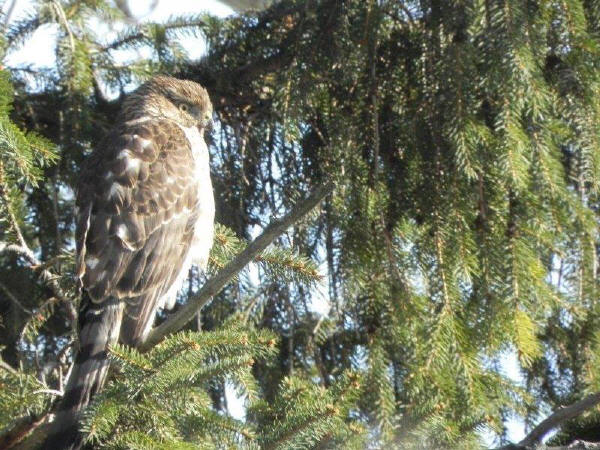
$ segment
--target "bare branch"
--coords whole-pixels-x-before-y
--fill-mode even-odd
[[[538,448],[537,445],[549,431],[557,427],[564,422],[580,415],[584,412],[594,407],[600,403],[600,393],[594,393],[573,404],[557,410],[539,424],[522,440],[516,444],[512,444],[500,448],[497,450],[508,450],[529,449]],[[600,444],[595,444],[585,443],[585,445],[593,445],[593,447],[547,447],[547,449],[578,448],[596,448],[600,449]]]
[[[195,314],[251,261],[289,227],[306,215],[312,209],[328,194],[334,189],[334,182],[328,182],[316,188],[305,200],[298,204],[282,219],[272,221],[262,234],[253,241],[228,264],[205,283],[201,290],[180,309],[152,331],[146,340],[140,345],[139,350],[143,352],[149,350],[166,336],[179,330],[194,318]]]
[[[16,419],[13,427],[0,435],[0,448],[5,449],[34,449],[37,442],[38,446],[40,441],[33,442],[30,433],[39,433],[38,436],[43,436],[44,434],[38,431],[41,425],[45,423],[49,417],[49,413],[45,413],[40,416],[34,415],[27,416]],[[26,441],[27,445],[20,445],[27,436],[31,437]]]
[[[32,394],[46,394],[58,397],[62,397],[64,394],[64,392],[58,390],[50,389],[40,389],[32,392],[34,393]]]
[[[577,440],[572,443],[564,446],[548,446],[540,445],[530,448],[537,450],[600,450],[600,443],[595,443]],[[513,446],[512,449],[518,448]]]

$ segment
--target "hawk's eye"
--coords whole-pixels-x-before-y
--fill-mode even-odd
[[[180,110],[183,112],[188,112],[189,108],[187,104],[183,103],[179,105]]]

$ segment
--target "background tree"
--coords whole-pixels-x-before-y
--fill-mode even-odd
[[[58,148],[59,162],[43,168],[38,186],[18,172],[20,158],[34,158],[27,167],[36,167],[51,154],[1,142],[3,162],[18,171],[1,183],[21,199],[21,206],[4,210],[1,283],[4,373],[3,411],[42,414],[67,367],[73,306],[69,275],[72,228],[72,186],[82,159],[110,123],[124,93],[154,73],[167,73],[201,82],[210,92],[218,119],[211,148],[218,221],[222,225],[212,263],[215,272],[253,235],[294,206],[310,188],[334,177],[339,185],[317,212],[278,238],[278,248],[258,257],[259,268],[241,274],[202,309],[201,320],[143,355],[120,347],[112,352],[118,368],[108,389],[93,406],[85,426],[91,438],[110,446],[201,445],[211,448],[224,441],[240,447],[287,448],[441,447],[478,448],[483,430],[505,440],[505,418],[516,413],[532,425],[553,410],[598,392],[598,192],[600,176],[599,30],[600,3],[590,0],[403,0],[285,0],[261,12],[221,20],[207,15],[175,17],[164,23],[131,24],[114,4],[98,1],[39,2],[31,17],[8,24],[2,48],[13,50],[37,28],[46,24],[57,29],[57,67],[45,72],[6,67],[17,92],[9,126],[35,131]],[[599,422],[589,403],[585,418],[564,426],[557,442],[580,438],[600,440],[589,433]],[[201,61],[189,60],[177,40],[188,32],[202,34],[210,45]],[[243,421],[227,416],[225,383],[234,382],[248,401]],[[509,354],[516,357],[525,381],[521,386],[505,376],[501,366]],[[120,50],[150,48],[153,57],[119,64]],[[192,272],[188,292],[182,294],[181,304],[201,286],[204,278]],[[316,312],[320,289],[331,308],[325,316]],[[10,250],[22,245],[20,235],[35,259]],[[45,282],[35,275],[45,269]]]

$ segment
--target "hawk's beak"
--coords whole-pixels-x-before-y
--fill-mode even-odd
[[[204,119],[199,122],[198,127],[201,130],[206,130],[209,132],[211,132],[213,128],[213,120],[211,119]]]

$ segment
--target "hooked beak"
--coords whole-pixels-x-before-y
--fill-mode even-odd
[[[213,120],[209,118],[210,119],[204,119],[199,122],[197,128],[201,131],[206,130],[209,132],[211,132],[213,128]]]

